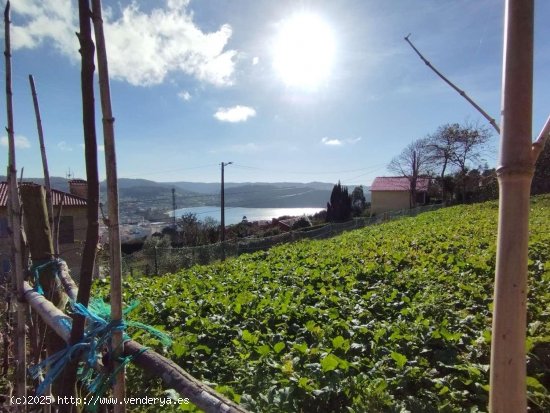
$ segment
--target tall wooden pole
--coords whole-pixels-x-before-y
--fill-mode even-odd
[[[103,28],[103,24],[100,0],[92,0],[92,10],[97,51],[98,71],[100,87],[100,94],[103,117],[103,128],[105,152],[106,172],[108,191],[109,236],[111,295],[111,321],[122,321],[122,284],[121,257],[117,171],[114,129],[114,118],[112,113],[107,56]],[[120,368],[119,358],[123,353],[124,348],[122,331],[114,331],[112,339],[112,345],[114,350],[113,365],[114,370]],[[114,396],[119,400],[124,400],[125,394],[125,372],[123,368],[117,373],[113,389]],[[125,404],[114,404],[114,413],[121,413],[125,411]]]
[[[95,265],[99,235],[99,186],[95,121],[94,84],[94,75],[95,67],[94,63],[95,47],[92,39],[91,28],[91,12],[89,0],[79,0],[79,29],[78,38],[80,43],[81,63],[82,104],[86,170],[88,188],[87,201],[87,225],[85,242],[82,254],[82,259],[80,279],[77,301],[84,306],[88,306]],[[65,370],[63,376],[63,396],[71,396],[75,393],[77,362],[73,360]],[[73,322],[71,332],[71,344],[77,343],[83,336],[85,324],[85,317],[73,313]],[[61,413],[74,411],[75,406],[60,406]]]
[[[24,280],[23,265],[21,245],[21,220],[20,203],[17,185],[17,174],[15,152],[15,145],[13,112],[11,74],[10,16],[10,2],[7,1],[4,14],[5,34],[5,54],[6,93],[8,148],[9,154],[8,161],[8,179],[9,189],[8,196],[9,220],[11,228],[13,270],[15,274],[13,279],[18,303],[17,310],[16,340],[17,346],[16,385],[16,394],[21,397],[26,397],[26,364],[25,307],[22,302],[24,294],[23,286]]]
[[[497,171],[500,190],[498,238],[493,315],[489,410],[493,413],[518,413],[527,411],[526,388],[526,351],[525,347],[526,329],[527,276],[528,256],[528,229],[530,186],[534,169],[532,142],[532,103],[534,0],[506,0],[505,19],[501,135],[499,167]]]
[[[54,218],[50,179],[49,171],[45,147],[43,130],[38,99],[33,76],[29,74],[29,81],[32,95],[35,114],[42,161],[44,178],[44,185],[46,189],[46,201],[48,214],[48,218],[55,251],[56,256],[58,254],[57,247],[58,243],[56,237],[57,232],[54,228]]]

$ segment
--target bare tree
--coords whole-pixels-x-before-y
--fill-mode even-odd
[[[392,159],[388,166],[388,170],[396,173],[401,176],[405,177],[409,180],[410,200],[410,207],[416,206],[417,181],[420,176],[429,174],[429,169],[431,159],[428,146],[429,142],[426,138],[415,140],[410,144],[397,156]]]
[[[466,123],[462,126],[460,126],[457,132],[454,150],[449,161],[453,164],[464,174],[468,171],[468,165],[472,164],[476,165],[480,163],[485,147],[491,136],[491,132],[488,128],[475,124]]]
[[[430,135],[427,139],[427,146],[429,161],[433,166],[440,169],[439,177],[442,190],[442,196],[444,201],[446,200],[445,179],[445,175],[450,167],[456,168],[459,172],[458,176],[464,178],[471,164],[480,164],[485,145],[491,136],[490,132],[487,128],[472,124],[467,123],[463,125],[457,123],[441,125],[434,134]]]

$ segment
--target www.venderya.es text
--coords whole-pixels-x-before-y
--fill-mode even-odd
[[[158,406],[189,404],[190,402],[188,398],[153,397],[127,397],[122,400],[112,397],[95,397],[53,396],[34,396],[20,397],[12,396],[9,401],[13,405],[46,405],[50,404],[65,405],[115,405],[119,404],[130,405],[160,405]]]

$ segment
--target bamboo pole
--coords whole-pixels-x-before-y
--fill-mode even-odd
[[[530,195],[530,186],[534,170],[532,137],[533,48],[534,0],[507,0],[505,8],[505,24],[504,43],[501,136],[499,165],[497,172],[500,190],[497,252],[491,350],[489,409],[490,413],[527,412],[526,390],[526,320],[528,249],[528,226]]]
[[[7,1],[4,14],[5,34],[5,59],[6,87],[7,127],[9,152],[8,167],[8,182],[9,186],[8,205],[8,212],[11,231],[13,268],[15,273],[14,285],[17,293],[17,314],[16,337],[17,348],[16,383],[16,394],[20,397],[26,397],[26,358],[25,309],[23,302],[23,283],[24,279],[21,243],[21,211],[17,183],[17,174],[15,152],[15,143],[13,113],[11,71],[10,18],[10,2]]]
[[[491,124],[496,131],[500,134],[500,129],[495,120],[474,101],[462,90],[459,88],[439,71],[427,60],[413,44],[409,39],[410,35],[409,33],[404,39],[411,47],[425,64],[445,82],[461,95],[465,99]]]
[[[122,307],[121,245],[120,240],[117,168],[114,129],[114,118],[112,112],[109,79],[108,65],[100,0],[92,0],[92,14],[97,51],[98,72],[99,80],[101,105],[103,117],[103,127],[107,184],[108,215],[110,266],[111,321],[121,321],[123,316]],[[124,347],[122,331],[114,331],[112,341],[112,345],[115,352],[113,359],[113,368],[117,369],[120,365],[118,361]],[[113,395],[119,400],[123,400],[125,396],[125,371],[122,367],[118,372],[113,387]],[[115,413],[122,413],[126,410],[124,404],[119,404],[114,406]]]
[[[54,218],[50,178],[48,165],[45,147],[43,130],[38,98],[33,76],[29,74],[29,79],[35,114],[42,161],[44,178],[44,185],[46,189],[46,200],[50,229],[53,241],[54,252],[57,257],[58,254],[58,244],[56,238],[56,232],[54,226]]]

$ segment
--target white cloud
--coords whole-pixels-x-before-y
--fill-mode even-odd
[[[219,108],[213,116],[220,121],[225,122],[229,122],[233,123],[246,121],[247,119],[256,115],[255,109],[250,107],[238,105],[230,108]]]
[[[192,98],[191,94],[187,91],[186,92],[185,90],[178,93],[178,97],[184,101],[188,101]]]
[[[325,137],[321,138],[321,143],[328,146],[342,146],[347,144],[351,145],[355,144],[361,140],[362,138],[360,137],[342,140],[340,139],[336,139]]]
[[[98,144],[97,147],[98,152],[104,152],[105,150],[105,146],[100,144]],[[79,145],[83,150],[85,149],[85,145],[84,143],[80,143]],[[71,148],[70,150],[72,150]],[[58,145],[59,147],[59,144]]]
[[[27,149],[31,147],[30,141],[24,136],[20,135],[15,135],[14,139],[15,147],[18,148],[23,149]],[[0,139],[0,145],[8,147],[9,145],[8,136],[2,136]]]
[[[231,85],[237,50],[226,50],[227,43],[232,34],[232,27],[225,23],[215,32],[203,32],[193,21],[193,14],[187,10],[190,0],[166,0],[164,8],[156,8],[146,13],[141,10],[135,1],[124,7],[116,20],[111,9],[104,14],[104,23],[111,78],[122,80],[134,85],[146,86],[162,83],[171,72],[182,72],[199,80],[216,85]],[[57,50],[75,62],[79,59],[79,45],[74,33],[79,29],[75,2],[68,0],[25,0],[14,3],[13,12],[21,17],[24,23],[13,26],[13,48],[36,48],[44,42],[51,42]]]
[[[257,65],[259,62],[259,57],[255,56],[257,57],[253,57],[252,62],[253,65]]]
[[[71,151],[74,149],[69,145],[68,145],[66,141],[59,141],[57,145],[58,149],[62,151]]]
[[[334,146],[340,146],[342,145],[342,141],[338,139],[331,139],[327,137],[323,137],[321,140],[321,143],[325,144],[323,145]]]

